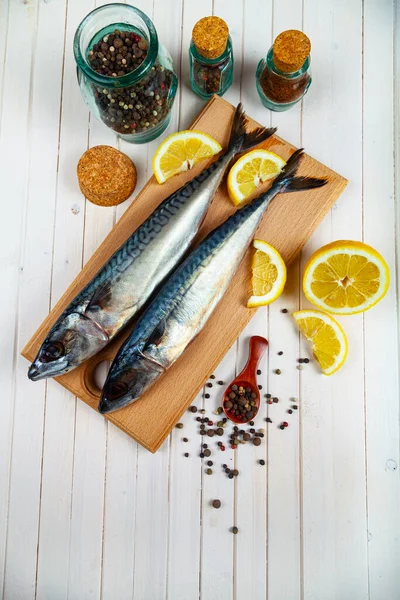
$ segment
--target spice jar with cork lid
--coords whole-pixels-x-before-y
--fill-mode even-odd
[[[295,105],[307,92],[311,83],[310,60],[311,43],[309,39],[303,32],[296,30],[288,30],[279,34],[275,40],[266,57],[259,62],[256,73],[256,79],[257,91],[264,106],[274,111],[285,111]]]
[[[233,78],[233,56],[232,45],[228,27],[224,20],[218,17],[211,16],[203,18],[196,23],[193,29],[189,52],[191,86],[193,91],[203,98],[208,99],[214,94],[222,96],[231,85]]]

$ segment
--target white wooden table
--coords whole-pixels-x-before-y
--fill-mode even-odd
[[[305,248],[299,261],[291,268],[286,293],[268,309],[261,309],[217,370],[216,378],[228,381],[245,362],[249,334],[265,334],[270,340],[269,356],[263,361],[261,383],[282,400],[268,412],[274,422],[262,447],[242,446],[235,459],[231,450],[215,457],[215,475],[205,476],[198,455],[198,438],[192,414],[183,416],[184,430],[175,430],[156,455],[151,455],[54,382],[32,384],[26,377],[27,362],[19,356],[22,347],[127,206],[104,210],[85,202],[78,189],[75,172],[78,158],[89,145],[118,144],[137,164],[140,188],[150,175],[152,155],[159,141],[137,147],[118,142],[113,134],[88,115],[76,82],[72,41],[77,24],[95,5],[94,0],[0,0],[0,157],[2,218],[0,222],[1,317],[0,362],[1,413],[0,426],[0,598],[7,600],[126,600],[245,600],[398,600],[400,596],[400,530],[398,328],[396,321],[395,163],[394,159],[395,101],[398,7],[392,0],[141,0],[134,2],[153,19],[161,39],[171,52],[181,81],[170,131],[185,127],[203,105],[188,87],[188,47],[193,23],[207,14],[218,14],[229,23],[235,54],[235,82],[225,97],[234,104],[241,100],[249,114],[265,125],[276,124],[281,135],[351,180],[347,189]],[[294,364],[306,352],[282,308],[306,307],[299,280],[305,260],[317,247],[337,238],[364,240],[379,249],[391,267],[392,285],[386,298],[368,314],[341,319],[349,338],[350,354],[341,372],[331,378],[322,377],[312,365],[299,372]],[[278,32],[288,28],[301,28],[311,37],[314,81],[303,104],[284,114],[271,114],[258,101],[254,77],[256,66]],[[289,417],[289,428],[283,432],[276,425],[285,418],[292,396],[298,398],[299,412]],[[232,482],[220,472],[221,462],[235,464],[240,476]],[[213,411],[218,399],[215,391],[207,402],[201,393],[196,402]],[[219,512],[209,506],[215,497],[224,503]],[[240,528],[237,537],[228,531],[234,523]],[[272,373],[279,365],[283,376]],[[263,457],[268,467],[256,464]]]

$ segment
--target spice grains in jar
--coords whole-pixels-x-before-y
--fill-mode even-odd
[[[299,101],[306,93],[311,83],[310,62],[310,56],[311,44],[309,39],[303,32],[295,30],[287,30],[278,35],[268,53],[266,58],[261,60],[258,66],[256,74],[257,90],[261,100],[266,107],[275,111],[282,111],[287,110]]]
[[[113,87],[101,87],[94,85],[94,95],[102,121],[119,134],[128,134],[145,132],[159,124],[169,112],[168,95],[172,82],[172,72],[157,62],[148,71],[141,79],[132,85]],[[143,62],[146,58],[148,50],[148,44],[146,40],[133,31],[116,29],[94,44],[89,52],[89,59],[91,67],[98,73],[114,79],[119,78],[134,72]]]
[[[218,17],[211,16],[203,18],[195,24],[192,34],[192,38],[189,51],[190,71],[191,87],[195,93],[204,98],[209,98],[214,94],[223,95],[233,82],[233,57],[232,46],[228,27],[224,20]]]

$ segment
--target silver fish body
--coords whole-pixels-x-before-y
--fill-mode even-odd
[[[271,200],[284,188],[291,192],[290,185],[295,189],[305,189],[304,178],[293,178],[289,171],[289,177],[284,175],[265,193],[248,205],[238,211],[212,232],[190,255],[170,278],[138,322],[129,338],[121,348],[114,361],[105,384],[99,407],[100,412],[107,413],[127,405],[141,396],[181,355],[187,346],[200,332],[224,294],[252,240],[263,215]],[[309,187],[316,187],[321,184],[321,180],[308,180]],[[301,152],[292,159],[296,167]],[[296,188],[293,181],[301,182],[302,187]]]
[[[224,154],[197,176],[162,202],[150,216],[114,254],[98,273],[70,304],[49,332],[28,372],[28,377],[33,380],[62,375],[75,368],[102,349],[135,315],[159,285],[180,261],[192,242],[201,224],[229,163],[236,153],[269,137],[275,130],[259,129],[249,134],[245,134],[245,117],[240,104],[235,113],[229,147]]]

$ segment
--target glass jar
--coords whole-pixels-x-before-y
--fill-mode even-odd
[[[190,73],[191,86],[193,91],[204,99],[208,99],[215,94],[222,96],[232,84],[234,63],[231,39],[229,35],[224,52],[218,57],[212,59],[203,57],[197,50],[193,40],[191,40],[189,51]]]
[[[271,47],[268,52],[267,56],[259,62],[256,73],[256,85],[258,93],[263,104],[272,111],[286,111],[300,101],[307,92],[311,84],[310,55],[308,55],[302,66],[296,71],[291,73],[280,71],[276,66],[274,62],[273,47]]]
[[[124,4],[109,4],[98,8],[89,13],[80,24],[76,32],[73,45],[79,85],[83,97],[93,114],[126,141],[133,143],[145,143],[159,136],[169,125],[178,82],[170,55],[158,41],[157,33],[152,22],[140,9]],[[141,40],[147,51],[142,61],[133,71],[125,73],[119,72],[111,76],[100,73],[91,65],[90,54],[95,44],[103,44],[116,30],[128,36],[126,41],[131,45],[133,40]],[[127,48],[121,50],[126,54]],[[106,63],[112,66],[116,63]]]

